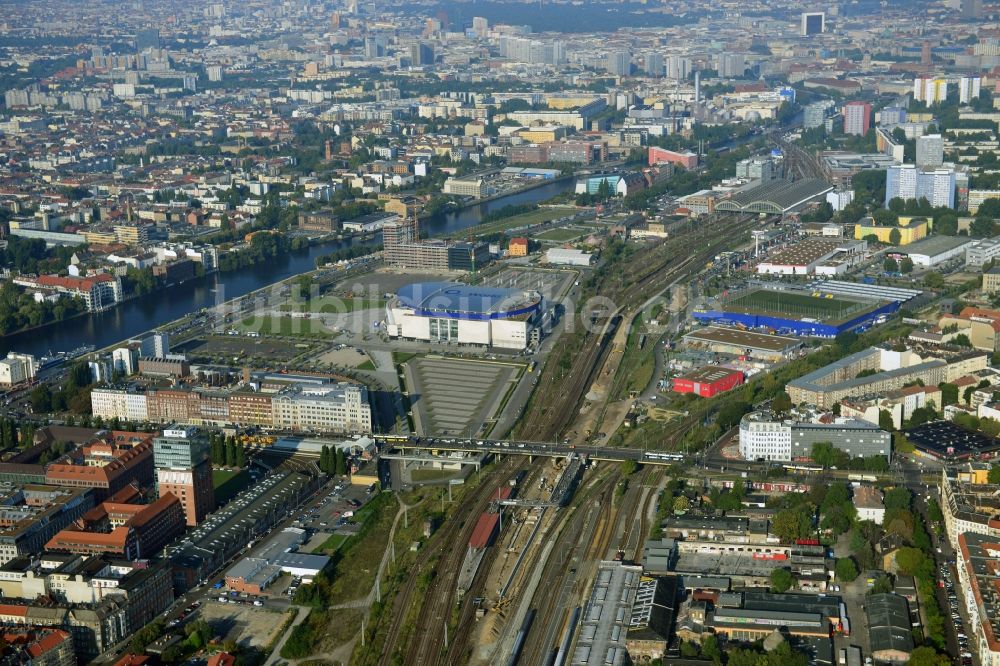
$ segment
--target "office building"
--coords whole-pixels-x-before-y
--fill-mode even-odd
[[[926,167],[939,167],[943,162],[943,156],[944,142],[941,134],[934,134],[932,135],[924,135],[916,139],[916,166],[921,168]]]
[[[981,353],[972,353],[946,360],[942,358],[923,357],[909,350],[901,352],[875,347],[856,353],[790,381],[786,386],[793,403],[815,405],[822,409],[828,409],[845,397],[872,395],[902,388],[907,385],[919,381],[926,385],[935,385],[986,368],[988,356]]]
[[[967,247],[965,256],[966,266],[972,268],[981,268],[990,262],[1000,257],[1000,237],[995,237],[977,240]],[[984,282],[984,290],[986,286]]]
[[[432,46],[422,42],[418,42],[410,45],[410,58],[412,66],[424,66],[433,65],[435,60],[434,50]]]
[[[960,7],[961,17],[964,19],[979,19],[982,15],[982,0],[960,0]]]
[[[14,352],[9,352],[6,359],[0,360],[0,386],[13,386],[31,380],[36,376],[38,365],[35,357],[29,354],[22,354]]]
[[[383,225],[383,256],[386,264],[399,269],[473,271],[487,264],[490,258],[487,245],[482,243],[439,240],[420,240],[415,220],[401,220]]]
[[[947,80],[940,78],[914,78],[913,97],[915,101],[922,101],[928,106],[945,101],[948,95],[948,85]]]
[[[725,78],[742,77],[746,70],[746,56],[742,54],[726,53],[716,57],[716,66],[719,76]]]
[[[816,34],[820,34],[825,32],[825,12],[803,12],[801,15],[800,36],[808,36]]]
[[[0,514],[4,521],[0,534],[0,565],[19,557],[33,555],[42,551],[48,541],[58,532],[82,517],[95,506],[95,492],[87,488],[71,489],[41,484],[30,484],[21,493],[21,499],[12,498]]]
[[[192,527],[199,525],[215,507],[209,442],[195,427],[173,427],[163,430],[163,435],[154,439],[153,444],[158,497],[173,495],[180,499],[187,525]]]
[[[136,50],[140,53],[151,49],[158,49],[161,47],[160,32],[158,28],[149,28],[137,31],[135,39]]]
[[[49,465],[45,470],[46,484],[78,488],[94,488],[97,501],[103,501],[132,483],[145,488],[151,486],[154,478],[153,447],[150,434],[145,433],[106,431],[103,436],[69,454],[69,458]]]
[[[631,72],[631,54],[627,51],[618,51],[609,53],[606,57],[606,70],[613,75],[620,76],[628,76]]]
[[[52,537],[45,546],[46,550],[87,555],[105,555],[122,558],[131,561],[155,557],[168,544],[184,533],[185,525],[184,511],[179,499],[171,493],[167,493],[151,504],[143,504],[116,502],[105,502],[84,514],[81,518]],[[134,498],[138,498],[138,493],[134,493]]]
[[[273,420],[275,427],[299,430],[325,432],[372,433],[372,412],[367,388],[361,385],[341,383],[334,385],[320,386],[294,385],[281,391],[272,398]]]
[[[485,39],[489,34],[489,22],[487,18],[481,17],[473,17],[472,22],[472,31],[475,37],[479,39]]]
[[[823,126],[826,115],[827,103],[815,102],[804,107],[804,115],[803,122],[805,129],[811,129]]]
[[[364,44],[365,54],[365,58],[370,60],[386,56],[386,39],[381,36],[370,36],[365,38]]]
[[[766,412],[756,412],[743,417],[740,426],[740,453],[746,460],[788,461],[811,458],[813,445],[820,442],[828,442],[853,457],[885,456],[887,460],[892,458],[891,434],[882,430],[876,425],[866,421],[840,418],[833,423],[815,423],[780,417]]]
[[[961,77],[958,84],[960,104],[969,104],[980,96],[981,88],[981,77]]]
[[[139,357],[166,358],[170,352],[169,333],[163,332],[156,332],[140,338],[131,339],[127,341],[126,345],[137,346]]]
[[[663,76],[665,67],[663,54],[653,52],[645,54],[645,71],[650,75],[656,77]]]
[[[921,170],[915,165],[894,165],[887,168],[887,173],[885,203],[887,207],[892,199],[897,197],[906,200],[926,198],[931,205],[937,207],[942,206],[954,208],[955,202],[956,172],[951,169],[937,169],[930,171]]]
[[[842,112],[844,119],[844,134],[863,136],[867,133],[871,126],[871,117],[872,109],[870,103],[858,101],[851,101],[844,105]]]
[[[736,177],[749,180],[755,180],[770,181],[780,177],[780,169],[771,158],[759,157],[744,159],[737,163],[736,168]]]
[[[688,58],[674,55],[670,56],[666,59],[666,75],[670,78],[680,80],[684,80],[689,78],[691,71],[691,60]]]

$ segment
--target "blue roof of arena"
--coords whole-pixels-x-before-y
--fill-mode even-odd
[[[401,303],[418,310],[475,315],[502,315],[527,304],[531,299],[526,299],[524,290],[465,285],[451,282],[424,282],[407,285],[399,289],[397,295]]]

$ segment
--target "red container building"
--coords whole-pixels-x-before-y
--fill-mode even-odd
[[[744,383],[744,374],[740,371],[714,366],[705,366],[674,379],[673,390],[678,393],[692,393],[702,397],[710,398],[718,394],[732,389]]]

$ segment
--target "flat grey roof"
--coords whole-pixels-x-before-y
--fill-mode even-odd
[[[917,254],[925,254],[929,256],[933,256],[972,244],[975,240],[967,237],[937,235],[939,236],[930,236],[901,247],[890,248],[888,252],[908,255]]]

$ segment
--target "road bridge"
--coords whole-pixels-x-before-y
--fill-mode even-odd
[[[651,464],[670,465],[684,462],[686,458],[683,454],[647,451],[636,449],[515,440],[498,440],[451,438],[428,438],[397,436],[377,436],[376,441],[383,450],[393,450],[410,451],[414,450],[477,453],[489,453],[497,455],[518,455],[532,457],[536,456],[556,458],[564,458],[575,455],[588,460],[619,462],[629,460]]]

